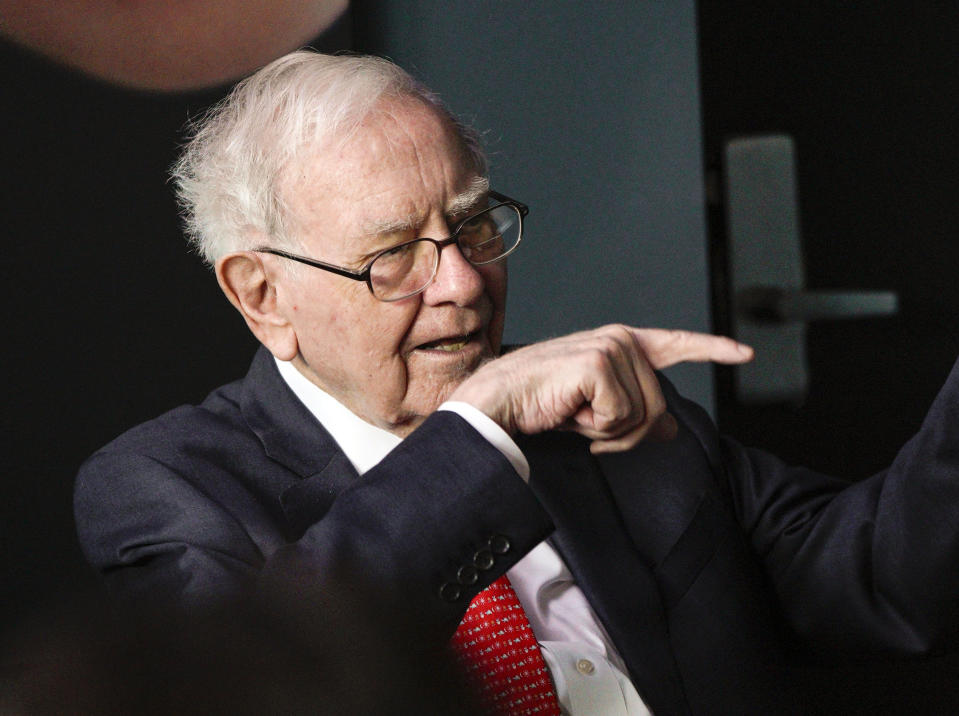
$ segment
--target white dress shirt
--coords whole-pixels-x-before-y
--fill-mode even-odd
[[[625,665],[561,557],[549,543],[543,541],[506,573],[525,611],[551,674],[562,712],[570,716],[649,716],[650,712],[627,675]],[[373,467],[401,442],[401,438],[364,421],[305,377],[290,363],[277,360],[278,371],[296,395],[332,436],[346,456],[361,475]],[[439,409],[455,411],[504,454],[524,480],[529,480],[529,467],[525,457],[507,433],[481,411],[466,403],[446,402]]]

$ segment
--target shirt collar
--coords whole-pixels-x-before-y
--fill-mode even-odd
[[[341,403],[309,380],[289,362],[274,358],[280,375],[298,398],[332,436],[353,466],[361,475],[376,465],[395,447],[401,442],[401,438],[369,423],[360,418]]]

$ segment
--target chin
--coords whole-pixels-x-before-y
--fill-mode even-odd
[[[418,405],[408,405],[384,418],[378,425],[383,428],[401,437],[405,437],[422,424],[428,416],[435,412],[446,399],[437,397],[437,399]]]

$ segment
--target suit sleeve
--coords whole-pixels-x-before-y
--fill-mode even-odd
[[[82,467],[74,496],[80,542],[90,560],[121,599],[183,606],[213,602],[243,594],[258,582],[308,581],[313,589],[321,589],[326,580],[354,585],[372,594],[388,594],[396,604],[416,605],[411,617],[450,633],[473,596],[514,564],[552,531],[552,523],[534,496],[503,455],[457,415],[445,411],[432,416],[375,468],[343,487],[331,502],[300,505],[296,511],[302,525],[294,537],[284,537],[275,516],[281,506],[259,504],[228,465],[210,465],[202,482],[168,461],[107,447]]]
[[[246,528],[212,495],[176,467],[153,456],[108,449],[96,453],[82,466],[75,485],[74,509],[79,541],[87,559],[102,575],[111,593],[130,606],[160,609],[169,606],[202,606],[239,595],[252,581],[264,556]]]
[[[409,615],[420,622],[432,622],[449,636],[474,596],[509,569],[553,530],[552,522],[532,492],[500,451],[485,440],[460,416],[444,410],[432,416],[385,459],[339,495],[326,515],[312,524],[300,540],[282,547],[272,559],[271,572],[307,571],[318,574],[345,572],[417,613]]]
[[[850,482],[785,464],[770,454],[743,447],[731,439],[718,437],[701,415],[680,407],[714,459],[716,473],[722,475],[738,517],[777,592],[787,618],[808,644],[831,651],[855,650],[898,655],[923,655],[956,648],[959,643],[959,367],[957,363],[917,434],[903,447],[889,468],[864,480]]]

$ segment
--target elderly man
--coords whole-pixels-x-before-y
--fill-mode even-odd
[[[652,371],[681,360],[744,361],[751,352],[727,339],[611,325],[500,354],[506,299],[506,257],[520,245],[526,206],[490,188],[483,156],[472,132],[457,123],[430,92],[383,59],[298,53],[279,59],[244,82],[201,125],[174,171],[192,239],[215,270],[220,286],[262,345],[246,378],[216,390],[199,406],[184,406],[128,432],[92,457],[79,472],[76,495],[77,524],[85,553],[120,597],[183,605],[208,603],[245,592],[261,575],[294,574],[314,585],[345,575],[416,618],[426,641],[440,647],[451,639],[495,708],[515,713],[713,713],[775,707],[800,636],[810,646],[918,655],[955,636],[959,619],[959,467],[938,429],[955,410],[959,377],[948,384],[925,429],[887,472],[855,485],[792,467],[720,437],[703,411],[682,398]],[[485,666],[470,650],[479,641],[493,651],[499,627],[482,621],[502,603],[521,652],[522,694],[482,677],[506,668],[510,653]]]

